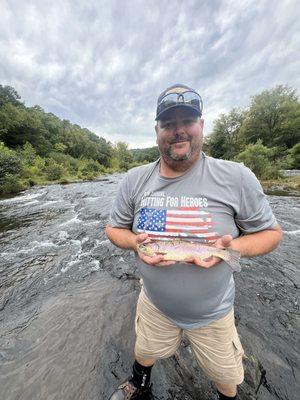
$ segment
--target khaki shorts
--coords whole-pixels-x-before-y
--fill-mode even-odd
[[[182,335],[185,334],[189,340],[191,347],[199,365],[208,378],[214,382],[224,384],[242,384],[244,377],[244,373],[242,359],[244,352],[234,322],[234,311],[232,310],[225,316],[204,327],[184,330],[176,326],[161,313],[149,300],[142,289],[138,300],[136,316],[136,335],[135,356],[143,358],[148,358],[161,359],[169,357],[175,353],[179,346],[181,341]]]

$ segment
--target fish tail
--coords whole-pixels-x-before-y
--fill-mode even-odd
[[[233,272],[240,272],[241,270],[241,266],[239,261],[241,256],[240,252],[239,252],[235,250],[229,249],[229,259],[227,260],[226,261],[231,268]]]

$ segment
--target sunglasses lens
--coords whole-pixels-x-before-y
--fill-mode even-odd
[[[202,101],[200,97],[197,93],[190,91],[186,91],[181,94],[177,93],[170,93],[163,97],[161,101],[158,106],[158,113],[160,113],[165,110],[175,105],[177,105],[181,103],[184,104],[188,104],[199,111],[201,114],[202,110]]]
[[[198,95],[197,94],[193,92],[188,91],[184,93],[184,101],[186,104],[190,104],[195,107],[200,108],[200,99]]]
[[[160,110],[161,111],[174,105],[176,105],[178,96],[176,93],[170,93],[162,99],[161,103],[159,104]]]

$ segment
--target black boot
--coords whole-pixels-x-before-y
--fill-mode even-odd
[[[237,400],[237,395],[233,397],[229,397],[223,394],[218,391],[217,391],[219,396],[219,400]]]

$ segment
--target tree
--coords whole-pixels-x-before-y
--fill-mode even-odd
[[[249,111],[241,129],[241,133],[246,144],[250,143],[254,143],[261,138],[263,145],[270,147],[279,145],[288,148],[294,146],[300,139],[300,104],[295,90],[288,87],[280,85],[270,90],[266,90],[259,94],[253,97],[250,106]]]
[[[133,162],[139,163],[152,162],[158,159],[159,157],[159,151],[157,146],[154,146],[150,148],[136,149],[134,149],[130,150],[131,153],[133,157]]]
[[[214,126],[212,134],[208,136],[205,140],[205,146],[209,154],[215,158],[232,159],[241,151],[242,145],[242,140],[240,136],[240,129],[243,123],[246,116],[245,112],[235,108],[227,114],[221,114],[219,118],[214,122]]]
[[[18,107],[6,102],[0,110],[0,128],[1,138],[7,146],[12,148],[21,147],[27,142],[32,144],[40,155],[45,155],[50,151],[51,143],[46,138],[46,132],[44,127],[40,118],[40,110],[34,108]]]
[[[242,162],[255,173],[256,176],[260,178],[270,178],[278,176],[278,168],[273,161],[275,149],[265,147],[260,139],[254,144],[250,144],[245,147],[244,151],[234,158],[236,162]]]
[[[13,87],[9,86],[4,86],[0,85],[0,109],[4,104],[9,103],[10,103],[15,106],[24,105],[18,100],[21,98],[17,92]]]
[[[289,153],[291,160],[291,167],[295,169],[300,169],[300,143],[297,143],[293,148],[289,149],[288,153]]]
[[[128,148],[128,144],[120,141],[116,143],[115,149],[116,155],[120,169],[125,171],[126,170],[130,167],[130,164],[133,160],[132,154],[129,152]]]
[[[6,174],[11,174],[16,175],[20,173],[22,168],[20,159],[15,153],[15,152],[6,147],[3,142],[0,142],[0,180],[6,177],[8,175]]]

